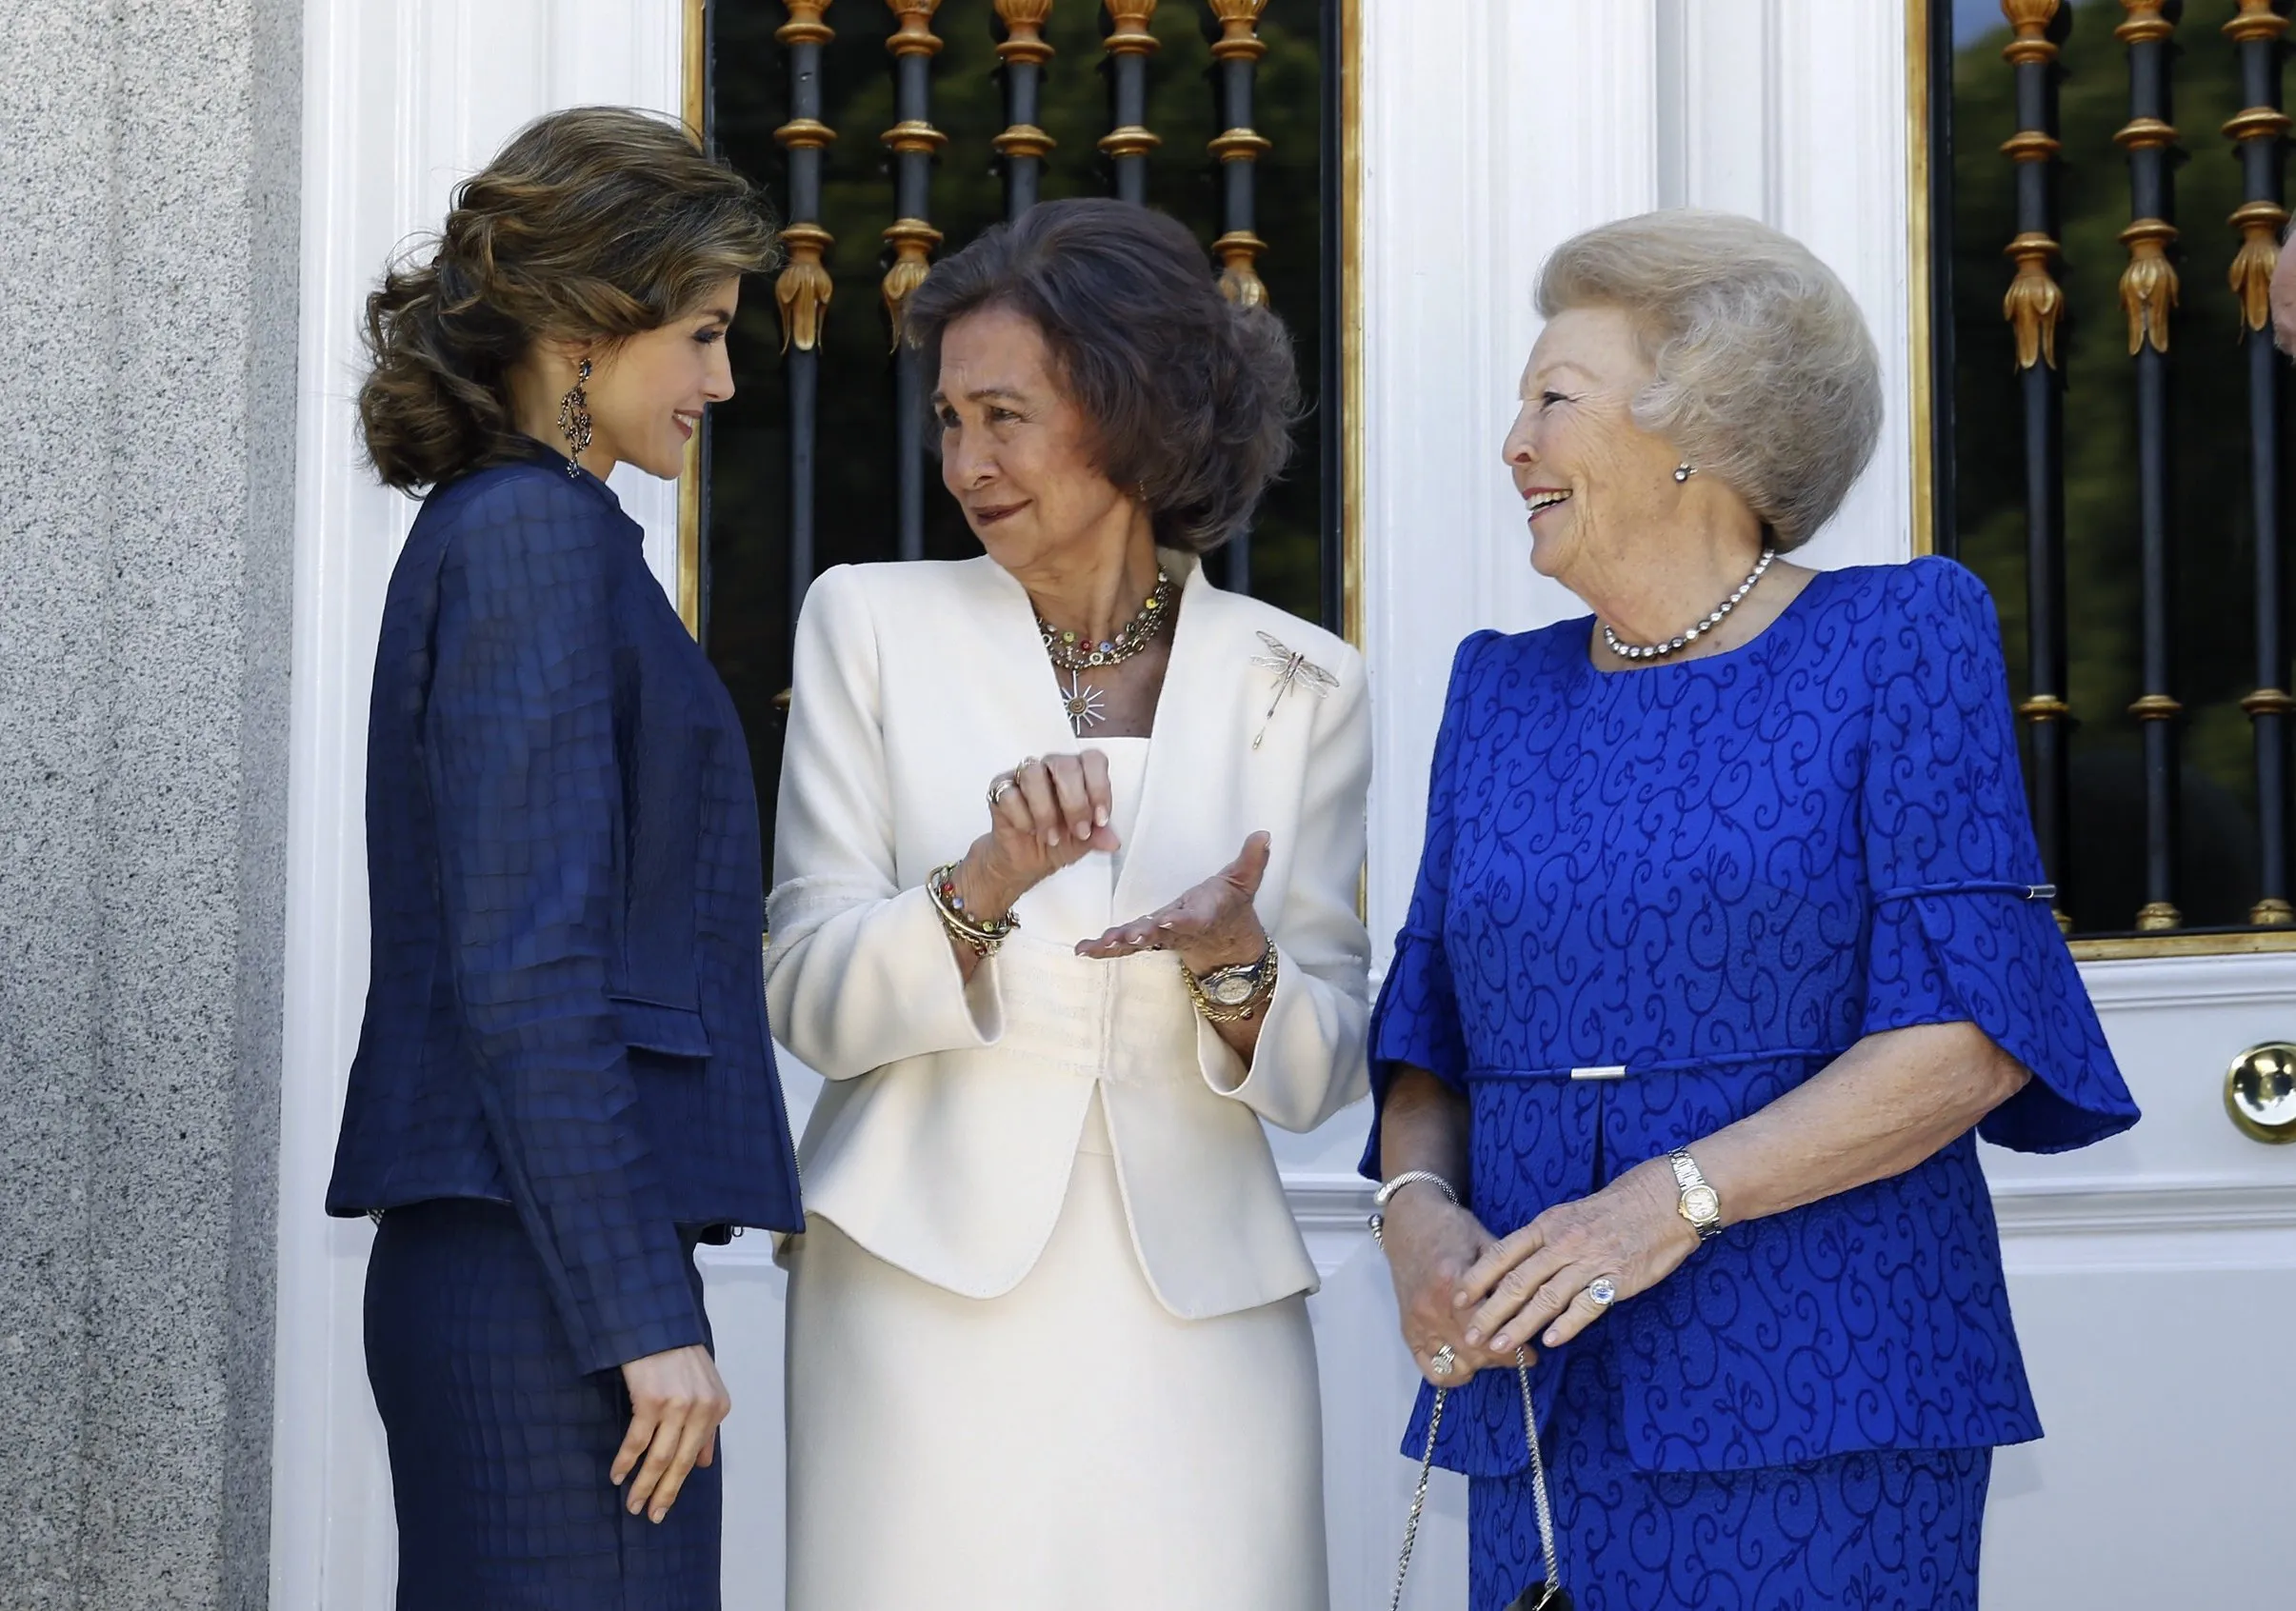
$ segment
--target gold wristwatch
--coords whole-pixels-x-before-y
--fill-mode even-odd
[[[1678,1210],[1682,1218],[1693,1227],[1702,1243],[1719,1234],[1723,1227],[1718,1193],[1707,1181],[1687,1149],[1677,1147],[1669,1156],[1680,1192]]]
[[[1261,957],[1252,962],[1215,968],[1198,976],[1183,963],[1180,967],[1199,1012],[1211,1023],[1224,1023],[1251,1018],[1272,991],[1277,970],[1277,954],[1273,941],[1269,939]]]

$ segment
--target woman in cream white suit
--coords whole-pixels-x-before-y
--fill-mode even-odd
[[[785,1044],[829,1081],[801,1145],[809,1228],[790,1250],[789,1603],[805,1611],[878,1611],[908,1605],[1018,1611],[1318,1611],[1327,1603],[1317,1372],[1304,1299],[1316,1276],[1288,1212],[1261,1122],[1308,1130],[1365,1091],[1367,936],[1355,911],[1369,760],[1365,673],[1350,648],[1315,626],[1209,584],[1197,562],[1243,523],[1285,459],[1298,399],[1287,335],[1271,314],[1227,304],[1190,235],[1169,218],[1109,201],[1047,203],[938,266],[907,314],[933,390],[946,483],[988,552],[972,561],[838,567],[814,582],[799,624],[767,965],[769,1004]]]

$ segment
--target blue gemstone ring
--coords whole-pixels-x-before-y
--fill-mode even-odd
[[[1585,1288],[1585,1296],[1599,1308],[1607,1308],[1617,1298],[1617,1288],[1611,1277],[1604,1276],[1596,1279]]]

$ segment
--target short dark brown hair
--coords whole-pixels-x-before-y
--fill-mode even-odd
[[[1099,468],[1116,486],[1143,490],[1163,545],[1199,554],[1216,548],[1244,525],[1290,455],[1300,394],[1289,334],[1272,312],[1229,303],[1218,290],[1208,253],[1182,224],[1146,208],[1100,197],[1041,203],[1014,222],[993,227],[931,270],[906,307],[905,338],[919,349],[929,388],[948,326],[969,313],[1002,307],[1029,319],[1045,339],[1065,394],[1094,423]]]
[[[372,364],[357,401],[367,457],[383,482],[409,491],[439,484],[516,451],[507,374],[539,335],[611,343],[659,328],[691,309],[722,280],[769,268],[776,259],[775,225],[756,187],[729,167],[704,154],[681,125],[629,108],[592,107],[555,112],[527,125],[485,169],[456,187],[444,230],[394,263],[367,303],[364,334]]]

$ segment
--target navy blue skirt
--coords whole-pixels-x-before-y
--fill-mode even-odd
[[[1619,1392],[1609,1349],[1597,1342],[1574,1345],[1549,1422],[1543,1431],[1563,1581],[1580,1611],[1772,1611],[1776,1608],[1854,1608],[1858,1611],[1976,1611],[1982,1526],[1991,1467],[1991,1448],[1862,1450],[1797,1465],[1716,1472],[1653,1472],[1633,1465],[1619,1420]],[[1529,1475],[1469,1482],[1470,1611],[1500,1611],[1544,1573]]]
[[[366,1285],[365,1340],[369,1380],[388,1437],[399,1539],[398,1611],[719,1611],[722,1463],[693,1470],[662,1524],[628,1514],[609,1471],[629,1425],[629,1406],[619,1372],[586,1374],[577,1366],[545,1287],[542,1268],[513,1210],[504,1203],[450,1199],[392,1209],[381,1219]]]

